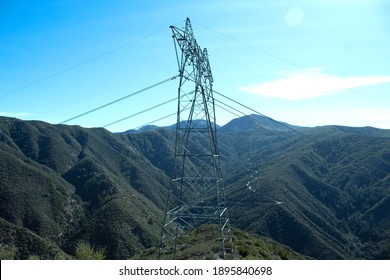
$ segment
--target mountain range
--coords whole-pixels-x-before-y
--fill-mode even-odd
[[[170,180],[172,174],[175,135],[174,126],[161,128],[152,126],[138,130],[115,134],[101,128],[83,128],[78,126],[54,125],[38,121],[24,121],[0,116],[0,251],[15,251],[14,258],[25,259],[32,255],[45,259],[74,256],[77,244],[82,240],[97,248],[105,248],[106,259],[125,259],[146,254],[153,251],[159,240],[160,228]],[[280,253],[267,255],[276,258],[358,259],[390,259],[390,131],[369,127],[358,128],[338,126],[300,127],[278,122],[260,115],[251,115],[235,119],[218,129],[218,141],[231,222],[236,231],[236,239],[245,238],[251,244],[267,243],[267,250],[275,252],[276,244]],[[243,248],[241,240],[241,256],[248,256]],[[285,257],[285,252],[296,252]],[[253,253],[253,258],[262,255]],[[199,243],[205,242],[200,236]]]

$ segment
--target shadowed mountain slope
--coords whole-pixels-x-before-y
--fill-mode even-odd
[[[87,129],[76,126],[54,125],[36,121],[21,121],[16,119],[0,117],[0,222],[1,246],[16,249],[16,258],[27,258],[30,254],[52,259],[57,255],[74,255],[77,242],[84,240],[96,247],[104,247],[108,259],[121,259],[143,254],[158,244],[160,225],[170,179],[173,173],[173,160],[175,132],[170,128],[155,128],[130,133],[114,134],[99,128]],[[387,259],[390,254],[390,218],[388,214],[390,205],[390,131],[367,127],[359,128],[332,126],[302,128],[285,124],[276,124],[259,116],[238,118],[218,130],[218,140],[232,224],[244,231],[269,237],[292,248],[301,254],[321,259]],[[200,147],[203,143],[194,143],[194,147]],[[32,243],[40,244],[37,249]]]
[[[25,228],[58,244],[67,252],[71,254],[77,241],[85,240],[97,246],[106,247],[108,258],[125,258],[155,243],[158,238],[159,227],[157,222],[161,220],[161,209],[165,202],[165,194],[169,179],[163,172],[154,166],[123,136],[116,136],[103,129],[85,129],[74,126],[55,126],[40,122],[25,122],[14,119],[1,118],[0,127],[0,169],[1,181],[0,185],[1,217],[14,224]]]
[[[296,251],[321,259],[356,258],[383,258],[388,252],[389,237],[386,233],[390,230],[386,214],[387,201],[390,191],[390,142],[389,131],[370,128],[354,128],[331,126],[306,129],[300,134],[281,135],[276,142],[276,135],[258,136],[259,140],[253,140],[249,150],[246,145],[232,144],[241,147],[241,163],[231,167],[227,181],[229,185],[228,190],[232,220],[235,225],[245,230],[270,237],[284,244],[291,246]],[[254,148],[257,141],[262,148]]]

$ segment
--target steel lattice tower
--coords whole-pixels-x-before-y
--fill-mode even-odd
[[[179,256],[179,252],[185,244],[186,231],[206,223],[214,224],[218,231],[215,237],[221,247],[221,258],[226,258],[228,254],[232,253],[230,228],[221,170],[219,152],[217,143],[215,109],[212,86],[213,80],[206,48],[202,51],[195,39],[190,21],[187,17],[185,30],[171,26],[179,69],[180,78],[178,90],[178,100],[176,134],[175,155],[175,175],[171,181],[171,186],[162,227],[159,256],[166,254],[175,259]]]

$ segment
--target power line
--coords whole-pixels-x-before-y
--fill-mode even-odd
[[[162,120],[166,119],[170,117],[178,115],[177,114],[177,112],[173,112],[175,113],[172,113],[163,117],[161,117],[152,121],[151,121],[147,123],[145,123],[131,130],[137,130],[148,125],[155,123]],[[191,108],[186,108],[188,109],[185,109],[181,112],[187,111]]]
[[[372,100],[387,106],[390,106],[390,104],[378,99],[371,96],[365,94],[359,91],[352,88],[347,89],[350,90],[352,92],[365,97]]]
[[[118,120],[110,123],[102,127],[105,128],[112,125],[120,122],[131,118],[136,116],[154,109],[169,103],[173,101],[177,100],[176,96],[175,98],[168,100],[157,105],[153,106],[149,108],[133,114],[131,115]]]
[[[308,137],[308,136],[297,130],[288,125],[281,122],[277,121],[274,119],[263,114],[258,111],[247,106],[225,95],[214,90],[213,91],[213,92],[235,103],[253,112],[266,118],[271,121],[276,123],[288,129],[293,131],[306,137]]]
[[[305,70],[305,68],[286,59],[275,55],[269,52],[242,41],[223,33],[215,30],[202,24],[194,22],[196,24],[204,28],[228,39],[238,43],[244,46],[254,50],[270,57],[293,67],[299,70]],[[369,99],[385,105],[390,107],[390,104],[376,98],[374,98],[354,89],[355,88],[347,88],[344,90],[360,95]],[[267,80],[271,80],[266,77],[254,71],[240,65],[234,62],[228,60],[224,58],[219,55],[216,56],[218,56],[224,60],[245,70],[256,74]]]
[[[230,36],[215,30],[204,25],[199,23],[194,23],[204,28],[222,36],[238,43],[252,49],[257,51],[268,56],[273,58],[277,60],[285,63],[289,65],[299,69],[303,69],[302,67],[291,62],[285,59],[272,54],[266,51],[254,46],[234,38]]]
[[[177,112],[174,112],[174,113],[167,115],[163,117],[159,118],[147,123],[142,125],[135,128],[133,129],[136,130],[137,130],[143,127],[157,122],[164,119],[177,115]]]
[[[71,106],[80,102],[96,96],[105,93],[129,83],[145,77],[158,72],[162,70],[164,70],[171,66],[173,64],[170,64],[166,66],[158,69],[130,79],[118,84],[114,85],[110,87],[89,95],[85,97],[66,104],[53,109],[37,115],[35,115],[35,117],[39,117],[65,108]]]
[[[238,109],[231,106],[215,98],[214,99],[214,100],[231,109],[239,113],[243,116],[244,116],[248,117],[257,122],[261,124],[262,125],[257,125],[256,123],[254,124],[260,128],[265,129],[266,129],[270,131],[277,131],[277,130],[273,128],[268,126],[263,123],[258,119],[250,115],[248,115]],[[216,105],[216,106],[238,117],[242,117],[241,116],[217,104]],[[264,115],[261,116],[265,117]],[[279,131],[278,133],[280,133]]]
[[[306,134],[296,129],[295,129],[289,125],[278,121],[261,113],[254,109],[249,107],[248,106],[229,97],[221,93],[217,92],[214,90],[213,92],[237,104],[261,116],[281,126],[285,127],[285,128],[298,134],[311,141],[315,144],[322,144],[329,148],[331,150],[334,148],[324,143],[319,141],[313,137]],[[226,106],[235,110],[245,115],[245,114],[231,106],[227,105],[227,104],[220,101],[217,102],[219,102]],[[277,132],[278,133],[282,133],[277,130],[270,128],[273,130]],[[256,120],[256,117],[252,119]],[[257,121],[261,123],[258,119]]]
[[[315,144],[321,144],[327,147],[331,150],[334,148],[327,144],[319,141],[313,137],[307,135],[296,129],[295,129],[287,124],[278,121],[272,118],[267,116],[252,108],[225,95],[217,91],[213,90],[213,92],[227,99],[232,102],[245,108],[285,128],[298,134],[311,141]],[[260,123],[260,125],[255,125],[259,127],[275,133],[273,134],[281,136],[284,134],[282,132],[261,122],[260,120],[244,113],[238,109],[223,102],[214,98],[214,100],[235,111],[254,120],[256,123]],[[144,113],[169,103],[177,99],[178,98],[174,98],[161,103],[121,119],[113,122],[102,127],[106,127],[115,124],[122,121]],[[167,118],[176,114],[177,113],[173,113],[143,125],[139,126],[138,128],[158,121]],[[216,106],[223,109],[228,112],[240,117],[239,115],[217,104]],[[339,169],[344,168],[347,164],[338,168]],[[289,142],[292,143],[289,139],[284,139]],[[171,79],[175,79],[178,75],[171,78]],[[153,87],[154,85],[150,86]]]
[[[51,74],[45,77],[24,85],[20,87],[0,95],[0,97],[4,97],[32,86],[50,79],[77,68],[108,55],[115,52],[120,50],[128,46],[148,38],[153,36],[167,29],[165,28],[164,28],[139,38],[110,50],[102,53],[98,55],[81,62],[69,67],[59,71]]]
[[[271,81],[271,79],[259,73],[258,72],[241,65],[229,59],[227,59],[218,54],[211,52],[209,53],[213,55],[213,56],[223,60],[235,66],[243,69],[247,71],[248,72],[252,73],[266,80]]]
[[[178,112],[175,112],[171,114],[165,116],[152,121],[142,125],[143,126],[139,126],[134,129],[135,130],[137,130],[143,127],[154,123],[167,118],[171,117],[178,114],[176,113]]]
[[[227,96],[217,92],[214,90],[213,92],[243,107],[276,123],[288,129],[297,133],[312,142],[313,144],[322,145],[326,147],[331,151],[335,148],[326,143],[320,141],[314,137],[301,132],[288,125],[281,122],[275,120],[261,113],[256,110],[249,107],[231,98],[227,97]],[[259,120],[251,116],[246,114],[239,110],[221,101],[214,98],[217,101],[225,106],[226,106],[240,113],[244,116],[250,117],[250,118],[263,125],[265,125]],[[346,167],[349,163],[349,162],[332,171],[335,172],[341,170],[341,169]],[[282,132],[272,128],[273,127],[268,127],[277,134],[282,135]],[[327,155],[331,158],[336,161],[338,160],[337,158],[331,155]],[[380,170],[376,170],[376,171],[385,175],[387,175],[388,174]],[[222,108],[223,109],[237,116],[237,114],[233,113],[228,110],[224,108]],[[284,139],[287,141],[292,144],[292,142],[288,139]],[[328,185],[329,183],[324,182]],[[259,127],[264,128],[264,126]]]
[[[132,93],[120,98],[113,101],[107,103],[98,107],[78,115],[66,120],[59,123],[59,124],[63,124],[68,122],[70,121],[86,115],[104,108],[128,98],[136,95],[145,91],[163,84],[167,82],[175,79],[181,75],[176,75],[172,77],[159,82],[147,87]]]
[[[326,147],[331,151],[335,149],[325,142],[321,142],[315,138],[311,136],[305,134],[296,130],[291,127],[289,127],[282,123],[272,119],[241,103],[230,98],[227,98],[231,101],[259,114],[264,117],[276,122],[281,125],[285,126],[293,131],[297,132],[305,138],[317,145],[322,145]],[[264,129],[263,124],[260,120],[253,117],[244,113],[236,108],[233,107],[221,101],[214,98],[218,102],[240,113],[244,116],[251,118],[255,121],[254,125]],[[333,169],[332,172],[334,174],[341,171],[342,169],[347,167],[350,163],[348,162],[344,164]],[[323,178],[318,178],[318,180],[327,185],[337,188]],[[275,135],[280,134],[278,135],[283,136],[283,133],[271,127],[268,128],[275,132]],[[225,110],[239,117],[239,115],[223,107],[216,104],[216,106]],[[336,161],[339,159],[329,153],[328,157]],[[377,169],[376,171],[386,176],[389,174],[381,170]],[[293,142],[288,138],[283,140],[289,142],[287,143],[293,144]],[[286,151],[283,152],[283,157],[289,153]],[[318,152],[314,146],[313,152]],[[263,163],[257,166],[263,166],[266,163]],[[256,125],[256,122],[260,123],[262,125]],[[251,179],[248,183],[252,183]],[[385,177],[381,179],[383,181]],[[259,181],[259,179],[254,181]],[[249,189],[253,191],[253,189]],[[279,202],[276,204],[280,204]],[[242,181],[243,179],[239,180]]]

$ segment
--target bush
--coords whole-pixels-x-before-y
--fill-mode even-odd
[[[0,260],[11,260],[15,259],[17,251],[17,249],[16,248],[2,245],[0,245]]]
[[[84,241],[80,241],[77,243],[76,252],[76,259],[81,260],[103,260],[105,256],[105,248],[96,248],[98,249],[93,248],[90,244]]]

